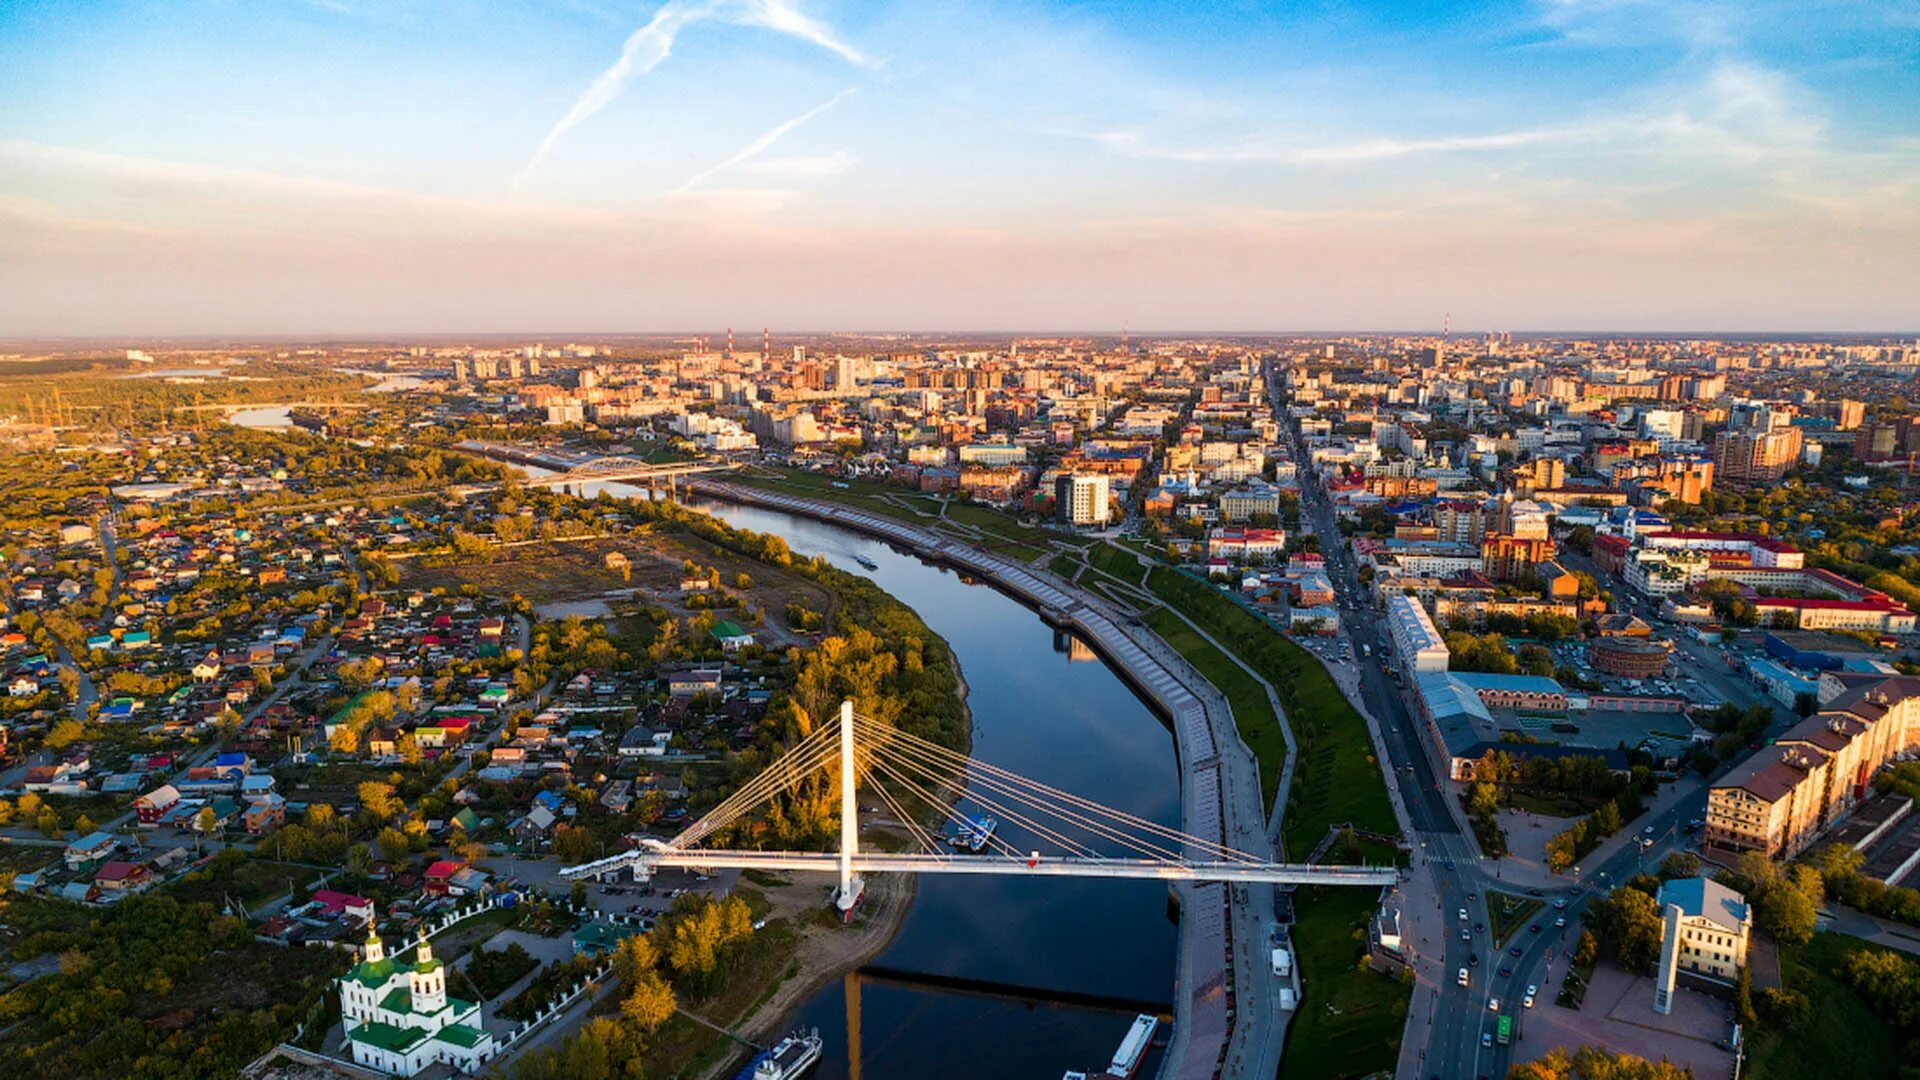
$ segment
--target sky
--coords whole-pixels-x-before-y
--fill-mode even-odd
[[[1920,331],[1920,0],[1532,0],[1520,3],[943,0],[160,0],[0,0],[0,337],[223,334],[540,333],[923,330],[1243,332],[1346,329],[1467,330]]]

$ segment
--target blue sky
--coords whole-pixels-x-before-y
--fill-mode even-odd
[[[1524,3],[1085,3],[804,0],[246,1],[0,3],[0,334],[682,330],[729,324],[800,329],[1246,329],[1427,328],[1447,312],[1468,328],[1916,329],[1920,311],[1920,2],[1549,0]]]

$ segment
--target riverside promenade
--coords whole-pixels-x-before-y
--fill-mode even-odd
[[[809,517],[871,535],[985,581],[1038,610],[1050,623],[1076,632],[1161,711],[1173,730],[1182,768],[1182,830],[1248,852],[1267,851],[1267,826],[1256,760],[1241,741],[1224,696],[1148,629],[1134,624],[1107,603],[1048,574],[912,524],[829,501],[785,495],[727,482],[692,480],[688,490],[707,497]],[[1181,910],[1172,1043],[1160,1075],[1188,1080],[1270,1078],[1278,1071],[1284,1032],[1265,965],[1274,909],[1272,886],[1205,884],[1176,888]]]

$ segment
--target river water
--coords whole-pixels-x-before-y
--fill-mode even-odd
[[[954,574],[832,525],[756,508],[711,503],[701,508],[743,529],[782,535],[797,553],[823,555],[840,568],[868,576],[912,608],[951,645],[969,685],[976,758],[1167,825],[1179,825],[1178,774],[1172,736],[1154,713],[1101,661],[1070,661],[1066,643],[1032,611],[989,587],[968,585]],[[1164,884],[1090,879],[1039,879],[925,875],[899,936],[874,963],[888,969],[1170,1004],[1177,932]],[[793,1023],[821,1029],[828,1051],[819,1078],[1057,1077],[1069,1069],[1103,1070],[1132,1019],[1126,1014],[866,981],[853,990],[837,983],[802,1004]],[[850,1059],[849,999],[858,1001],[858,1063]],[[1028,842],[1019,830],[1003,825],[1003,835],[1017,846]],[[856,553],[878,564],[872,572],[855,562]],[[1153,1076],[1160,1049],[1140,1071]]]
[[[707,501],[698,508],[738,527],[782,536],[796,553],[821,556],[848,572],[866,575],[918,613],[952,648],[969,688],[975,758],[1170,827],[1180,825],[1177,755],[1171,732],[1103,661],[1072,659],[1072,644],[1019,602],[863,535],[814,520],[759,508]],[[1068,995],[1093,995],[1169,1006],[1173,999],[1177,922],[1165,885],[1147,881],[926,875],[897,937],[871,966],[920,975],[952,977]],[[1057,1079],[1067,1069],[1102,1072],[1131,1023],[1134,1013],[869,981],[833,984],[801,1004],[792,1026],[821,1030],[826,1051],[815,1080],[977,1080],[988,1077]],[[632,484],[597,481],[575,486],[576,494],[646,497]],[[1154,1076],[1169,1033],[1164,1025],[1138,1075]],[[1018,847],[1030,843],[1019,828],[1003,823],[1001,835]],[[551,475],[550,470],[520,465],[528,475]]]

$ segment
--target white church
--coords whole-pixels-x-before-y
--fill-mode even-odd
[[[388,957],[371,922],[360,962],[338,979],[343,1025],[354,1062],[394,1075],[410,1076],[435,1063],[447,1063],[473,1073],[498,1052],[492,1035],[482,1026],[479,1005],[446,996],[446,968],[434,958],[424,933],[417,943],[412,964],[405,963],[400,956]]]

